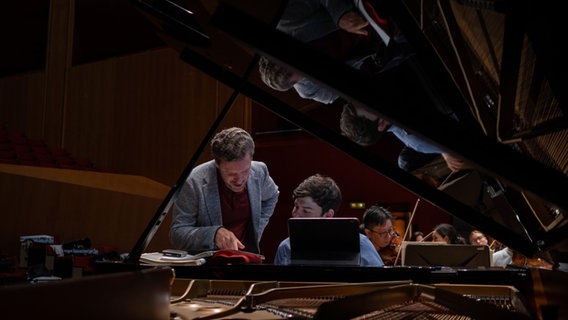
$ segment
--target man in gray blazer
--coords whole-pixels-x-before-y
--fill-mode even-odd
[[[265,163],[252,160],[255,146],[252,137],[243,129],[234,127],[223,130],[215,135],[211,142],[211,150],[214,159],[197,166],[192,171],[182,187],[173,206],[173,216],[169,235],[171,244],[177,249],[192,251],[231,249],[259,253],[259,243],[263,232],[275,208],[279,194],[278,187],[270,176]]]

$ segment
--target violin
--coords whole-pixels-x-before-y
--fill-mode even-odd
[[[401,248],[403,240],[408,237],[408,233],[410,230],[411,223],[420,201],[420,197],[416,201],[408,222],[405,232],[404,237],[401,237],[398,233],[392,237],[389,246],[380,249],[379,253],[385,265],[392,266],[401,264],[401,258],[400,256],[401,252]]]
[[[532,268],[537,268],[551,270],[553,269],[553,264],[540,257],[536,257],[530,258],[514,250],[513,251],[512,264],[515,265],[527,267]]]
[[[385,265],[390,266],[400,264],[400,250],[402,243],[402,238],[397,234],[392,237],[389,246],[380,249],[379,254]]]

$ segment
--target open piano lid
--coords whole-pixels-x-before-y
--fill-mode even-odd
[[[178,51],[183,60],[254,100],[291,123],[335,146],[383,175],[458,218],[478,228],[508,246],[528,256],[549,252],[565,254],[568,237],[568,176],[568,123],[563,85],[559,80],[566,63],[553,48],[562,30],[556,26],[562,21],[549,14],[561,12],[554,1],[384,1],[382,10],[388,13],[408,39],[416,54],[394,69],[372,78],[274,29],[286,1],[195,1],[135,0],[136,5],[155,23],[159,34]],[[439,190],[381,157],[380,148],[363,147],[342,136],[339,130],[339,114],[332,107],[299,98],[294,91],[278,92],[267,87],[260,79],[257,65],[259,54],[268,56],[317,81],[345,98],[368,106],[393,123],[422,135],[439,146],[461,156],[474,166],[473,174],[479,176],[487,202],[482,205],[470,203],[461,191]],[[177,190],[172,190],[131,253],[131,261],[137,261],[170,206]],[[462,119],[460,126],[433,111],[437,105],[450,106]],[[183,182],[195,164],[191,163],[178,182]],[[404,94],[405,104],[393,103],[400,99]]]

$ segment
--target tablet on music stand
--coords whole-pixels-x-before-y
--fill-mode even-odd
[[[360,241],[359,222],[357,218],[340,218],[290,218],[288,222],[291,251],[291,264],[296,265],[335,265],[360,266]]]

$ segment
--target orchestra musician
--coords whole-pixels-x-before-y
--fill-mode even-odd
[[[466,242],[457,231],[453,225],[446,223],[440,223],[434,227],[432,234],[432,241],[437,242],[451,244],[465,244]]]
[[[412,235],[410,239],[410,241],[423,242],[425,238],[423,232],[419,231],[415,231]]]
[[[366,210],[363,215],[363,221],[362,230],[371,241],[381,257],[385,265],[395,265],[396,263],[400,247],[402,241],[400,237],[393,227],[393,222],[394,218],[389,210],[381,206],[373,205]]]

